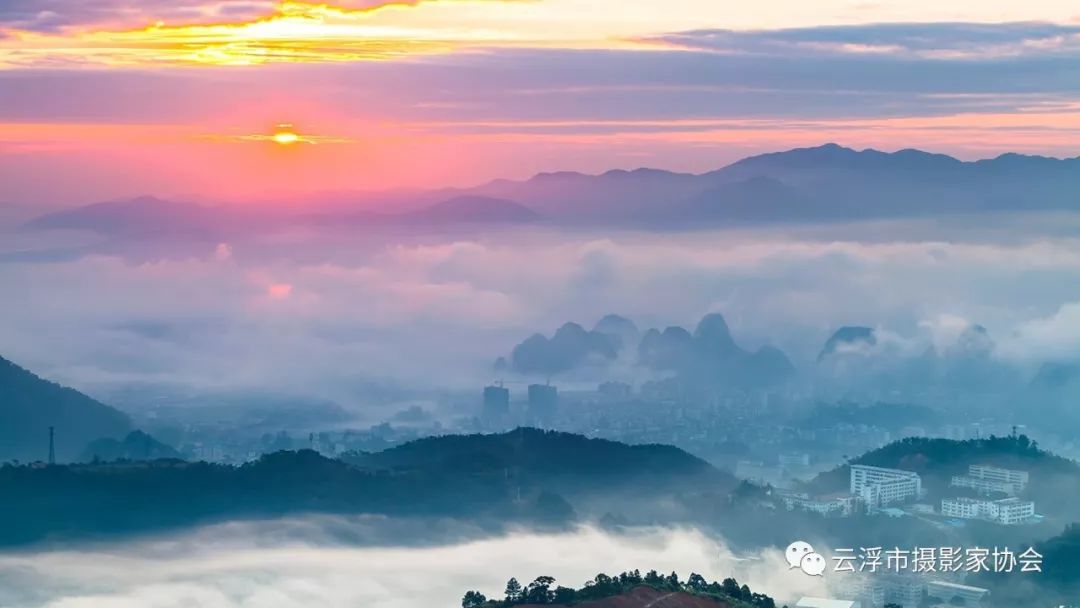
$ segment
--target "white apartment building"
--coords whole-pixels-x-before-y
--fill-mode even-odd
[[[943,499],[941,505],[941,514],[944,516],[965,519],[972,519],[981,518],[983,511],[983,505],[987,502],[971,498],[961,497],[962,498]]]
[[[921,477],[916,472],[863,465],[852,465],[850,476],[850,491],[852,495],[862,500],[870,510],[875,510],[883,506],[902,502],[912,499],[917,499],[922,493]]]
[[[1029,482],[1029,472],[1007,469],[985,465],[970,465],[967,476],[954,476],[951,480],[950,486],[970,488],[982,493],[1000,492],[1013,496],[1022,492]]]
[[[1022,487],[1028,485],[1030,477],[1028,471],[1023,471],[1000,468],[987,465],[969,465],[969,476],[976,478],[1015,484]]]
[[[1005,525],[1013,525],[1030,520],[1035,514],[1035,504],[1031,501],[1026,501],[1016,498],[1011,498],[995,501],[989,501],[967,498],[942,499],[941,510],[943,516],[965,519],[982,519]]]
[[[1035,516],[1035,507],[1034,502],[1022,500],[1017,498],[1010,498],[993,502],[997,508],[997,513],[994,519],[999,523],[1005,525],[1011,525],[1025,522]]]

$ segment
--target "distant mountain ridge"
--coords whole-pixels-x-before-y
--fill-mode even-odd
[[[776,347],[766,346],[754,351],[748,351],[736,343],[723,316],[718,313],[711,313],[702,318],[693,333],[679,326],[668,327],[662,331],[653,327],[641,334],[633,321],[617,315],[607,315],[590,331],[575,323],[565,323],[550,339],[541,334],[535,334],[514,347],[509,362],[512,369],[521,374],[552,375],[581,369],[589,366],[602,367],[616,360],[621,354],[632,357],[634,363],[655,371],[674,372],[694,384],[707,385],[722,383],[739,386],[768,386],[782,382],[794,375],[796,370],[786,355]]]
[[[992,212],[1080,211],[1080,157],[1062,159],[1006,153],[991,159],[964,161],[942,154],[906,149],[890,153],[871,149],[857,150],[831,144],[752,156],[707,173],[693,174],[654,169],[614,170],[595,175],[568,171],[538,174],[524,181],[499,179],[475,187],[359,194],[355,212],[337,202],[332,209],[277,214],[270,222],[351,225],[441,226],[450,224],[521,223],[542,219],[555,223],[660,228],[713,226],[744,223],[841,221]],[[30,229],[83,228],[115,236],[149,233],[196,233],[221,229],[225,217],[233,219],[235,228],[267,223],[267,210],[206,207],[144,197],[91,205],[45,214],[25,224]],[[403,212],[373,211],[380,201]]]

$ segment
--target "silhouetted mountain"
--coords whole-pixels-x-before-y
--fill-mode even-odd
[[[764,347],[755,352],[749,352],[736,344],[722,315],[710,314],[703,318],[692,334],[682,327],[672,326],[661,332],[655,328],[647,330],[637,342],[637,363],[657,371],[675,372],[696,386],[723,384],[743,386],[758,386],[771,385],[785,380],[794,374],[795,368],[784,353],[773,347]],[[582,368],[591,363],[603,365],[617,358],[619,352],[639,335],[637,326],[630,320],[610,314],[600,321],[593,331],[587,331],[577,324],[567,323],[550,339],[537,333],[517,346],[511,355],[511,365],[518,373],[543,373],[549,375]]]
[[[589,175],[573,172],[541,173],[526,181],[498,180],[463,192],[474,194],[508,198],[527,206],[546,217],[570,221],[623,224],[641,218],[655,217],[657,210],[700,194],[704,185],[695,175],[644,168],[631,171],[614,170],[598,175]]]
[[[0,545],[28,543],[48,538],[57,540],[145,532],[229,519],[271,517],[303,513],[369,514],[460,518],[497,527],[503,524],[559,526],[571,523],[578,503],[588,507],[590,500],[632,500],[636,509],[647,509],[651,500],[670,499],[671,494],[704,486],[723,491],[736,485],[731,476],[674,447],[653,445],[635,446],[563,433],[521,429],[506,434],[434,437],[411,442],[381,453],[354,453],[334,461],[309,450],[274,453],[242,466],[164,460],[48,466],[0,466],[4,517],[0,519]]]
[[[847,326],[839,329],[828,339],[818,356],[819,362],[835,355],[864,350],[877,346],[877,337],[874,328],[855,326]]]
[[[132,424],[126,415],[79,392],[45,380],[5,359],[0,356],[0,460],[46,461],[48,454],[48,428],[55,427],[56,460],[64,462],[76,459],[87,444],[95,439],[124,437],[130,430]]]
[[[434,223],[469,223],[500,222],[505,223],[530,222],[539,219],[539,215],[531,209],[510,200],[481,196],[469,196],[463,195],[436,204],[421,210],[398,216],[402,219],[413,222]]]
[[[635,323],[629,319],[615,314],[610,314],[603,317],[593,328],[593,332],[603,334],[619,341],[616,346],[618,351],[628,344],[636,344],[639,337],[639,330]]]
[[[493,196],[505,196],[521,202],[552,218],[563,220],[620,223],[711,225],[732,221],[806,221],[901,217],[1008,210],[1013,211],[1080,209],[1080,158],[1058,159],[1010,154],[975,162],[964,162],[948,156],[909,149],[891,153],[874,150],[859,151],[833,144],[753,156],[713,172],[697,175],[642,169],[630,172],[616,171],[593,176],[576,173],[542,174],[523,182],[497,181],[470,191]]]
[[[364,226],[389,224],[510,223],[535,221],[539,216],[551,222],[656,227],[717,226],[732,222],[806,222],[911,217],[998,211],[1080,210],[1080,158],[1061,159],[1013,154],[972,162],[911,149],[890,153],[870,149],[859,151],[833,144],[752,156],[715,171],[697,175],[652,169],[614,170],[597,175],[569,172],[541,173],[525,181],[498,180],[472,188],[360,193],[353,208],[338,199],[319,210],[300,213],[268,212],[266,205],[241,210],[231,207],[206,208],[148,197],[98,204],[47,214],[29,222],[31,228],[76,228],[117,236],[170,233],[201,234],[232,226],[273,225],[277,222]],[[388,208],[408,210],[394,214],[375,210]]]
[[[668,371],[681,369],[690,363],[693,358],[692,351],[694,338],[688,331],[681,327],[673,326],[667,328],[662,332],[656,329],[650,329],[645,333],[639,345],[638,352],[639,362],[653,369]]]
[[[540,334],[535,334],[514,348],[510,360],[514,371],[525,374],[541,374],[550,375],[575,369],[591,360],[603,363],[617,358],[618,340],[604,333],[586,330],[576,323],[567,323],[558,329],[551,340]]]
[[[728,384],[742,386],[760,386],[776,384],[792,376],[796,370],[785,354],[773,347],[763,347],[753,354],[737,345],[723,316],[717,313],[704,316],[692,335],[681,327],[668,327],[662,334],[654,329],[647,331],[639,346],[639,362],[656,370],[678,372],[683,379],[697,385]]]
[[[220,211],[193,204],[173,202],[150,196],[143,196],[134,199],[104,202],[58,211],[37,217],[26,224],[29,229],[64,229],[87,230],[114,236],[144,236],[170,233],[201,234],[214,231],[222,220]]]
[[[608,440],[588,438],[574,434],[528,428],[520,428],[503,434],[487,435],[453,435],[424,438],[373,454],[359,454],[346,457],[347,461],[358,466],[379,469],[418,470],[433,474],[501,474],[508,470],[533,479],[560,478],[586,480],[595,475],[602,475],[611,480],[642,479],[649,477],[683,477],[718,473],[710,464],[675,447],[662,445],[628,445]]]
[[[800,192],[776,179],[765,176],[755,176],[747,179],[711,187],[681,205],[681,215],[668,218],[675,221],[682,219],[692,222],[710,221],[715,222],[744,221],[787,221],[813,219],[821,215],[820,209],[811,196]],[[665,211],[665,215],[671,216],[680,211],[678,206],[670,211]]]
[[[165,459],[179,459],[182,455],[172,447],[158,441],[147,433],[137,430],[130,433],[121,440],[110,438],[103,438],[90,442],[83,451],[81,458],[82,462],[127,460],[138,461]]]

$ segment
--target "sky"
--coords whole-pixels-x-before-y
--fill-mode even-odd
[[[25,205],[76,204],[143,194],[251,201],[317,192],[462,185],[553,170],[599,171],[644,166],[703,172],[754,153],[829,142],[891,150],[914,147],[975,159],[1010,151],[1072,157],[1080,153],[1080,10],[1063,1],[763,0],[754,3],[702,0],[628,3],[618,0],[333,0],[325,4],[262,0],[5,0],[0,9],[0,201]]]

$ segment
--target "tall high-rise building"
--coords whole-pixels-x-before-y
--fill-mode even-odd
[[[556,387],[549,385],[533,384],[528,386],[528,408],[529,416],[533,421],[542,422],[550,421],[555,415],[557,408],[558,396]]]
[[[485,421],[497,421],[505,419],[509,415],[510,399],[510,393],[509,389],[499,386],[485,386],[483,393],[483,401],[482,416]]]
[[[49,429],[49,443],[48,460],[48,464],[52,465],[56,464],[55,457],[55,438],[54,427],[50,426]]]

